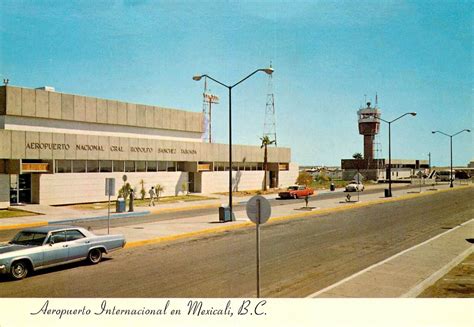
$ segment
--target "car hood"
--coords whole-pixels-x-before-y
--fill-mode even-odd
[[[12,244],[11,244],[0,244],[0,254],[16,251],[25,249],[30,248],[35,246],[20,245]]]

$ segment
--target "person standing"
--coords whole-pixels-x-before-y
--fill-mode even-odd
[[[130,190],[129,201],[129,212],[133,212],[134,210],[134,204],[135,192],[133,188]]]
[[[155,206],[155,202],[154,201],[156,193],[155,192],[154,186],[152,186],[149,191],[150,198],[150,202],[149,206]]]

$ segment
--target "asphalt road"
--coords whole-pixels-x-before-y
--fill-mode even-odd
[[[111,219],[110,224],[111,228],[115,227],[135,225],[144,223],[199,216],[209,215],[217,213],[217,208],[203,208],[201,209],[195,209],[176,212],[165,212],[143,216],[121,218],[119,219]],[[338,190],[337,192],[325,193],[317,193],[316,196],[309,197],[309,205],[317,206],[318,201],[326,199],[335,199],[339,198],[343,200],[347,194]],[[92,229],[93,230],[107,228],[107,219],[101,219],[103,220],[83,221],[74,222],[74,225]],[[270,199],[269,201],[272,207],[282,205],[297,203],[299,202],[304,204],[304,199]],[[20,229],[14,230],[0,230],[0,242],[9,241]],[[383,189],[377,188],[369,188],[362,192],[364,194],[371,194],[378,193],[383,194]],[[233,209],[236,211],[245,209],[246,204],[234,204]],[[418,186],[408,185],[404,185],[403,189],[418,189]],[[353,192],[352,191],[351,195],[355,197],[357,193]]]
[[[371,265],[434,236],[474,217],[472,202],[474,195],[474,188],[468,188],[400,201],[381,204],[357,209],[263,225],[261,231],[261,293],[263,297],[303,297],[332,284]],[[74,264],[39,272],[21,281],[10,281],[5,278],[0,278],[0,297],[252,297],[256,295],[255,242],[255,231],[252,227],[198,238],[120,250],[98,265]]]

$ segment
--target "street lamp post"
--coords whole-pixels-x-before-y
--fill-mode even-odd
[[[432,134],[439,133],[444,135],[450,138],[450,188],[454,187],[453,186],[453,159],[452,142],[452,138],[457,135],[465,131],[467,132],[471,132],[471,130],[469,129],[464,129],[454,134],[450,135],[441,131],[432,131]]]
[[[392,182],[391,174],[392,176],[391,169],[391,124],[396,121],[405,116],[408,115],[416,116],[416,112],[409,112],[400,116],[393,120],[389,121],[383,119],[379,117],[380,120],[386,123],[388,123],[389,129],[389,163],[388,167],[389,183],[389,191],[387,195],[385,196],[390,197],[392,196],[392,190],[391,186]]]
[[[221,82],[206,74],[193,76],[193,81],[200,81],[204,76],[215,82],[227,88],[228,89],[229,107],[229,202],[230,216],[232,220],[232,211],[233,213],[232,206],[232,89],[236,86],[243,82],[258,72],[264,72],[270,76],[274,71],[272,67],[267,68],[258,69],[236,83],[232,85],[227,85]]]

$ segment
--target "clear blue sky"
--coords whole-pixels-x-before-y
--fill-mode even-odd
[[[0,79],[9,78],[11,84],[25,87],[54,86],[58,91],[196,111],[201,111],[203,83],[192,81],[192,75],[206,73],[228,84],[233,84],[256,69],[268,66],[271,60],[275,70],[273,81],[279,146],[291,146],[293,161],[303,165],[317,164],[340,165],[340,158],[350,158],[354,152],[363,152],[363,139],[358,133],[356,111],[364,101],[364,95],[373,100],[377,91],[383,119],[390,120],[408,111],[417,111],[417,117],[406,117],[392,125],[392,157],[427,159],[430,151],[434,165],[449,165],[449,138],[430,131],[436,129],[451,133],[473,126],[472,78],[473,74],[473,1],[192,1],[5,1],[0,2]],[[258,145],[263,129],[268,77],[263,73],[254,76],[233,90],[233,143]],[[228,143],[227,90],[210,82],[212,92],[221,96],[221,101],[213,110],[213,134],[218,143]],[[473,133],[463,133],[454,138],[454,164],[465,165],[474,158]],[[382,125],[380,137],[384,157],[388,156],[387,125]]]

